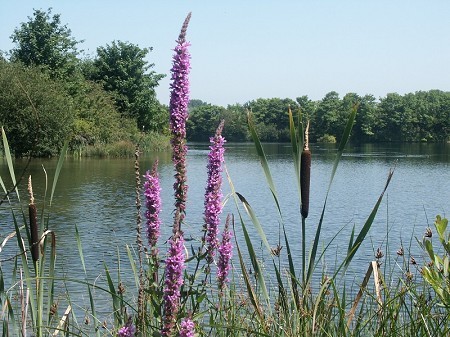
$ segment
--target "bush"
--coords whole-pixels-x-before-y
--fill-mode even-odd
[[[322,137],[318,138],[317,142],[322,143],[336,143],[336,137],[332,135],[326,134],[325,133]]]
[[[65,140],[71,132],[74,118],[72,100],[65,91],[63,84],[51,79],[38,68],[34,67],[27,67],[17,64],[0,61],[0,68],[0,116],[0,123],[8,134],[11,148],[17,158],[31,152],[32,156],[55,156],[61,148]]]

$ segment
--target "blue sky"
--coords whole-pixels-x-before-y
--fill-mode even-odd
[[[421,90],[439,89],[450,92],[450,0],[425,1],[407,0],[385,1],[353,0],[267,1],[233,1],[196,0],[136,1],[40,1],[22,0],[18,1],[3,1],[0,5],[0,50],[9,50],[14,47],[9,35],[37,9],[53,8],[53,13],[60,13],[62,23],[67,24],[76,39],[86,41],[78,47],[94,56],[97,46],[104,46],[114,40],[128,41],[143,47],[154,47],[147,60],[155,65],[154,70],[160,73],[169,74],[173,47],[183,21],[188,12],[193,12],[186,39],[191,42],[191,97],[219,105],[242,103],[261,97],[293,98],[306,94],[313,100],[321,99],[327,92],[335,90],[342,96],[347,93],[372,94],[378,99],[390,92],[405,93]],[[161,83],[156,92],[161,102],[167,104],[169,99],[169,75]]]

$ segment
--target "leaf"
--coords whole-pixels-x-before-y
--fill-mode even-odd
[[[424,246],[427,252],[431,259],[433,261],[435,256],[432,244],[430,240],[424,240]]]
[[[50,206],[51,206],[53,199],[54,193],[59,176],[68,148],[69,144],[69,140],[66,140],[60,154],[56,168],[54,177],[53,182],[50,199]]]
[[[19,202],[20,202],[20,198],[18,189],[16,185],[17,185],[15,174],[12,162],[12,158],[7,138],[3,127],[1,128],[3,145],[5,157],[9,171],[12,182],[15,187],[15,191]]]
[[[390,170],[385,186],[374,207],[360,232],[355,240],[353,244],[351,253],[348,256],[345,263],[345,266],[348,266],[354,256],[356,252],[359,248],[361,243],[363,242],[369,231],[374,220],[384,195],[388,187],[394,172],[394,170]]]
[[[242,203],[244,207],[244,208],[251,219],[261,238],[269,253],[271,253],[271,248],[264,231],[258,219],[257,218],[255,213],[250,205],[244,197],[240,193],[236,192],[235,193],[239,199]]]
[[[275,202],[277,207],[278,212],[281,218],[281,211],[277,195],[277,192],[272,178],[267,159],[260,141],[255,129],[251,116],[251,112],[248,112],[248,123],[249,129],[257,151],[266,179]]]

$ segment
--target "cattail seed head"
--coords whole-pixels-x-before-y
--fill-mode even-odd
[[[301,154],[300,180],[301,194],[301,214],[303,218],[307,218],[309,211],[310,184],[311,157],[311,152],[309,149],[309,121],[305,131],[305,142],[303,150]]]

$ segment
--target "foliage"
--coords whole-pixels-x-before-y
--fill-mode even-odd
[[[209,104],[207,105],[200,105],[196,107],[189,111],[189,118],[187,122],[187,134],[189,134],[189,140],[198,141],[208,141],[210,135],[214,134],[214,130],[216,125],[218,125],[223,116],[226,109],[219,106],[214,106]]]
[[[100,85],[92,82],[84,81],[80,81],[77,87],[77,91],[72,97],[74,113],[75,118],[73,128],[73,136],[70,144],[71,150],[76,151],[92,145],[113,143],[122,139],[130,139],[128,132],[137,133],[138,131],[133,123],[128,123],[125,117],[122,117],[115,107],[112,97],[102,89]]]
[[[264,141],[288,141],[289,139],[288,121],[287,106],[296,106],[296,102],[288,98],[282,99],[276,98],[266,99],[260,98],[246,103],[246,107],[251,110],[254,117],[256,129],[260,135],[260,139]]]
[[[94,59],[91,67],[85,67],[86,75],[88,79],[95,81],[101,84],[103,88],[113,96],[116,105],[121,114],[125,117],[136,119],[138,127],[148,130],[156,131],[165,125],[168,115],[165,108],[160,105],[156,98],[155,89],[160,79],[165,76],[149,70],[155,65],[148,63],[145,59],[152,48],[142,48],[131,43],[119,41],[113,41],[111,44],[97,48],[97,57]]]
[[[295,102],[289,99],[281,99],[277,98],[252,100],[243,105],[228,105],[225,110],[218,106],[214,106],[227,121],[226,125],[232,123],[233,127],[228,127],[228,131],[233,133],[227,135],[227,125],[224,133],[231,140],[247,140],[249,136],[245,127],[245,116],[247,108],[253,111],[255,127],[262,141],[288,141],[288,130],[286,126],[286,109],[290,105],[293,110],[300,109],[302,113],[303,122],[310,121],[310,138],[312,142],[330,140],[334,138],[337,142],[345,126],[345,121],[354,105],[358,105],[358,111],[351,137],[351,142],[444,142],[450,140],[450,92],[445,92],[438,90],[429,90],[401,95],[394,93],[390,93],[378,100],[374,96],[369,94],[361,96],[355,93],[348,93],[341,99],[336,91],[329,92],[321,100],[313,101],[306,96],[297,97]],[[198,128],[206,131],[204,126],[198,126],[195,117],[188,122],[192,130]],[[192,113],[200,106],[209,105],[201,100],[196,100],[191,109]],[[201,136],[205,139],[206,133]]]
[[[437,233],[439,242],[443,249],[442,256],[436,251],[431,240],[432,234],[432,230],[428,228],[421,245],[428,254],[430,261],[427,265],[422,267],[422,274],[424,278],[432,287],[434,289],[440,300],[442,305],[449,309],[450,309],[450,261],[449,263],[450,255],[450,235],[447,229],[448,224],[448,220],[438,215],[436,218],[434,225]]]
[[[20,24],[20,28],[16,28],[11,37],[13,41],[18,46],[11,50],[11,61],[16,62],[20,62],[27,66],[39,66],[49,71],[52,77],[67,78],[74,74],[78,62],[77,58],[78,52],[76,45],[81,41],[76,41],[71,35],[71,30],[65,25],[62,26],[59,13],[52,16],[51,8],[47,12],[40,10],[34,10],[33,17],[28,17],[28,22]]]
[[[189,108],[189,114],[190,116],[187,122],[187,136],[189,141],[201,141],[205,142],[209,139],[210,135],[214,133],[214,126],[218,124],[221,120],[224,120],[224,125],[223,136],[229,141],[246,141],[249,137],[246,125],[246,108],[240,104],[230,105],[226,108],[219,106],[213,105],[196,99],[190,101]]]
[[[65,91],[61,82],[55,79],[51,79],[48,74],[41,72],[39,68],[33,67],[25,67],[19,64],[0,62],[0,107],[0,123],[10,136],[10,144],[16,156],[20,156],[30,153],[34,156],[53,156],[59,152],[64,142],[71,132],[73,127],[74,115],[72,100]]]

